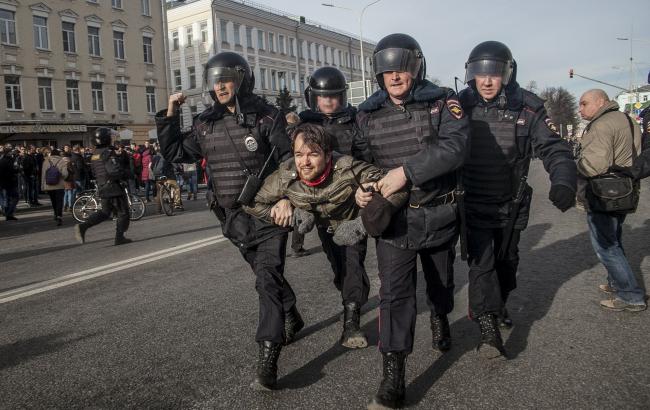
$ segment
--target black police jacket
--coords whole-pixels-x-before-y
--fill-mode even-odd
[[[225,217],[220,219],[223,235],[240,248],[252,247],[273,236],[286,233],[287,229],[262,221],[243,212],[241,206],[232,200],[241,189],[245,180],[244,169],[239,160],[240,155],[253,172],[259,171],[260,160],[264,161],[274,145],[276,149],[270,160],[267,175],[277,168],[277,165],[291,156],[290,141],[286,134],[286,119],[273,107],[255,95],[240,100],[240,116],[234,118],[224,105],[215,104],[194,118],[192,129],[182,134],[180,127],[180,118],[177,112],[174,117],[167,117],[167,110],[162,110],[156,114],[157,133],[162,155],[168,162],[185,163],[192,163],[204,157],[208,160],[211,184],[219,203],[220,214]],[[226,127],[234,128],[229,132],[234,141],[235,148],[240,150],[239,154],[219,152],[218,145],[226,151],[234,148],[222,130]],[[219,167],[227,161],[232,168],[232,172],[219,172]],[[246,151],[247,147],[263,155],[254,156]],[[219,178],[233,178],[226,184],[220,184]],[[246,148],[239,147],[248,140]],[[223,192],[229,188],[234,192]],[[228,203],[223,202],[224,197]],[[241,127],[242,131],[235,128]]]
[[[99,196],[102,198],[111,198],[125,196],[124,185],[130,175],[130,170],[128,162],[128,156],[125,154],[117,154],[111,146],[104,148],[97,148],[91,158],[91,168],[97,183]]]
[[[533,153],[542,160],[552,185],[562,185],[576,192],[577,172],[570,145],[558,135],[556,127],[549,118],[544,106],[544,101],[534,94],[523,89],[515,81],[508,86],[506,92],[507,98],[505,106],[500,106],[498,100],[485,102],[474,88],[468,87],[459,93],[460,101],[469,118],[473,118],[475,110],[481,110],[481,122],[470,121],[470,139],[468,153],[475,156],[471,163],[478,164],[472,173],[481,175],[481,164],[488,166],[495,158],[480,158],[476,158],[476,153],[478,139],[491,139],[498,145],[497,150],[504,153],[506,162],[511,166],[503,173],[509,173],[508,178],[512,184],[505,193],[496,188],[490,193],[491,185],[487,182],[479,185],[465,184],[466,196],[466,211],[468,225],[483,228],[496,228],[505,227],[509,220],[511,203],[519,184],[521,174],[527,171]],[[527,226],[533,189],[527,186],[515,225],[515,229],[523,229]],[[511,123],[513,132],[511,136],[498,135],[505,123]],[[512,142],[512,153],[503,145]],[[470,178],[469,170],[463,173]],[[483,124],[480,128],[476,124]]]
[[[357,137],[359,130],[356,123],[356,108],[349,106],[343,110],[330,116],[310,110],[302,111],[299,115],[302,122],[318,124],[324,127],[326,133],[330,135],[332,139],[332,150],[344,155],[350,155],[354,157],[356,155],[352,151],[353,142]]]
[[[426,80],[415,86],[406,102],[400,106],[393,104],[386,91],[382,90],[376,92],[359,106],[357,117],[360,133],[352,147],[358,157],[386,170],[402,166],[411,188],[409,203],[394,215],[389,226],[380,239],[400,248],[418,250],[440,245],[455,238],[458,232],[456,203],[452,193],[456,188],[456,172],[463,164],[469,129],[467,120],[453,90],[436,86]]]

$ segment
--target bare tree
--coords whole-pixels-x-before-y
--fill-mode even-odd
[[[435,85],[440,86],[441,84],[441,82],[439,78],[430,76],[431,75],[427,75],[426,74],[425,79],[429,81]]]
[[[525,87],[525,89],[533,93],[537,93],[538,91],[538,87],[536,81],[532,80],[530,81],[529,81]]]
[[[579,119],[577,111],[577,100],[570,92],[562,87],[548,87],[541,91],[539,95],[545,102],[545,107],[549,116],[558,128],[559,133],[561,129],[561,135],[568,139],[569,135],[567,125],[571,125],[574,133],[579,123]]]

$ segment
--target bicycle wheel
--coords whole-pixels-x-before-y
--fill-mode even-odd
[[[91,195],[83,195],[78,197],[73,204],[73,216],[78,222],[82,223],[86,221],[90,215],[98,211],[99,208],[97,200]]]
[[[160,204],[163,211],[167,216],[172,216],[174,213],[174,205],[172,196],[170,191],[168,187],[164,186],[159,187],[160,192],[159,193]]]
[[[144,216],[145,212],[145,204],[139,196],[135,194],[129,194],[130,202],[130,220],[135,221],[139,220]]]

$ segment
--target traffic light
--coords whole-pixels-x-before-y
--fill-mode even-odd
[[[573,78],[574,74],[572,67],[569,71],[569,77],[572,78]]]

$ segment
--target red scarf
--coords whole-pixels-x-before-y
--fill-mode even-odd
[[[330,174],[331,173],[332,165],[332,159],[330,159],[323,173],[320,177],[313,181],[309,181],[303,180],[301,179],[302,182],[308,186],[313,187],[317,186],[324,182]]]

